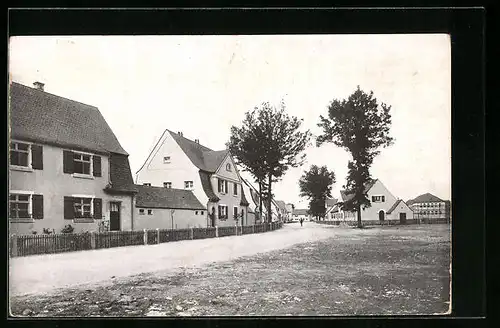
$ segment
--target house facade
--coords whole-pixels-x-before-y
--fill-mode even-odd
[[[206,207],[202,205],[190,190],[136,185],[138,192],[135,198],[134,220],[134,230],[167,229],[175,229],[198,228],[206,227]]]
[[[45,92],[41,83],[37,83],[35,89],[13,82],[10,85],[10,108],[9,195],[9,232],[15,234],[42,234],[44,230],[59,233],[67,224],[74,228],[74,232],[108,230],[132,230],[133,220],[133,197],[136,192],[130,170],[127,153],[121,146],[116,137],[97,108]]]
[[[375,179],[365,185],[365,191],[372,206],[362,209],[361,217],[362,221],[382,221],[389,220],[394,221],[398,220],[402,223],[409,219],[413,219],[413,212],[404,201],[396,198],[383,184],[380,180]],[[357,220],[357,211],[343,211],[339,205],[341,204],[335,204],[328,213],[327,218],[335,220],[340,220],[344,221],[353,220]],[[344,202],[352,198],[353,194],[346,194],[345,190],[340,191],[342,202]]]
[[[301,218],[302,219],[305,221],[310,221],[311,219],[311,215],[308,214],[308,209],[294,209],[293,212],[291,221],[294,222],[299,222]]]
[[[181,132],[176,133],[166,129],[140,169],[136,172],[136,183],[151,186],[190,190],[207,210],[205,214],[205,225],[210,227],[221,226],[247,225],[249,222],[247,214],[249,205],[242,188],[242,181],[237,168],[228,150],[214,151],[200,144],[198,140],[193,141],[184,137]]]
[[[412,210],[413,210],[415,219],[426,221],[435,221],[441,219],[445,219],[449,222],[451,215],[451,209],[450,202],[441,199],[429,193],[427,193],[418,196],[414,199],[408,201],[407,203]]]

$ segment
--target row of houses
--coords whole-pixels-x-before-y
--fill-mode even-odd
[[[267,208],[263,207],[261,218],[260,213],[258,193],[251,183],[241,177],[229,150],[213,150],[183,136],[182,132],[174,132],[166,129],[136,174],[135,182],[131,172],[128,156],[99,110],[95,107],[45,92],[43,83],[36,82],[33,88],[12,81],[10,85],[9,112],[10,126],[9,179],[9,211],[10,233],[23,234],[46,231],[59,231],[70,224],[75,232],[104,230],[127,231],[158,228],[163,229],[176,228],[251,225],[267,220]],[[272,200],[272,221],[283,220],[287,213],[281,202]]]
[[[374,179],[365,185],[365,192],[371,203],[371,207],[362,208],[362,221],[386,221],[398,221],[404,224],[408,219],[427,220],[445,219],[449,221],[451,216],[450,205],[450,201],[444,201],[433,195],[428,193],[417,197],[406,202],[394,196],[379,179]],[[343,211],[337,198],[331,198],[326,200],[326,213],[323,220],[334,221],[353,221],[357,220],[357,211]],[[345,190],[340,190],[341,202],[349,201],[353,196],[352,194],[347,194]]]

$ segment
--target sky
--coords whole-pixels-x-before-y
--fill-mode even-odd
[[[443,34],[339,35],[136,36],[59,36],[12,37],[9,42],[9,73],[12,81],[31,86],[36,80],[45,83],[44,91],[98,107],[123,147],[127,151],[134,176],[165,129],[183,132],[184,136],[215,150],[223,150],[229,138],[231,126],[240,124],[246,112],[265,101],[277,104],[283,97],[289,114],[304,119],[302,130],[309,129],[315,137],[321,133],[318,123],[320,115],[327,116],[329,103],[334,99],[346,99],[358,86],[366,92],[373,91],[376,99],[391,106],[392,124],[390,134],[395,140],[392,146],[382,149],[371,168],[372,178],[378,178],[398,198],[407,200],[428,192],[444,199],[451,199],[451,52],[449,35]],[[313,140],[306,150],[307,160],[303,167],[289,169],[273,189],[276,198],[306,209],[308,200],[299,198],[298,179],[312,164],[325,165],[336,174],[336,182],[332,188],[332,195],[338,199],[347,174],[348,152],[331,144],[325,144],[318,148]],[[242,177],[252,179],[245,172]]]

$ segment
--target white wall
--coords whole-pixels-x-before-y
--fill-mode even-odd
[[[172,229],[172,218],[170,209],[144,208],[137,208],[136,206],[134,214],[134,230],[136,231],[146,229],[146,230],[163,229]],[[201,210],[186,210],[176,209],[173,215],[173,229],[182,229],[194,227],[206,228],[206,210],[203,210],[203,215],[201,214]],[[139,214],[139,209],[144,209],[144,214]],[[148,215],[148,209],[152,210],[152,215]]]
[[[163,182],[172,182],[172,188],[184,189],[184,181],[193,181],[193,193],[204,206],[206,206],[208,199],[201,184],[201,180],[199,174],[199,169],[195,166],[173,138],[167,130],[161,140],[152,152],[151,156],[144,165],[138,172],[136,176],[136,183],[140,184],[149,183],[153,186],[163,187]],[[163,159],[166,155],[171,157],[170,163],[164,163]]]
[[[398,199],[384,186],[380,180],[377,180],[367,194],[369,199],[371,203],[371,207],[362,210],[361,214],[362,220],[379,220],[379,211],[382,210],[385,212],[391,208]],[[371,202],[372,196],[380,196],[385,196],[385,202]],[[387,216],[385,219],[388,220]]]

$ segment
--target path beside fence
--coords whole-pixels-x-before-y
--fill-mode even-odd
[[[395,225],[399,225],[403,224],[403,225],[420,224],[449,224],[451,220],[444,218],[440,219],[431,219],[433,220],[425,219],[420,220],[416,219],[406,219],[405,223],[401,223],[400,220],[386,220],[382,221],[378,220],[362,220],[362,226],[374,226]],[[321,221],[314,221],[319,224],[334,225],[340,225],[357,226],[357,220],[347,220],[319,220]]]
[[[158,244],[167,242],[241,235],[246,234],[273,231],[282,227],[282,223],[273,222],[271,223],[262,224],[251,226],[237,226],[179,229],[163,229],[136,231],[124,231],[102,232],[59,234],[25,235],[18,236],[14,235],[10,236],[10,253],[11,257],[69,252],[76,251],[128,246]]]
[[[337,229],[329,229],[313,223],[305,223],[303,228],[295,224],[285,225],[282,229],[260,234],[245,234],[235,237],[196,239],[142,246],[118,247],[113,248],[35,256],[16,257],[9,260],[10,269],[9,274],[9,292],[13,295],[50,293],[60,288],[74,287],[88,284],[94,288],[98,285],[111,283],[116,279],[144,273],[166,274],[184,267],[198,266],[220,261],[228,261],[240,257],[253,255],[289,247],[295,244],[321,240],[331,237],[335,234]]]

